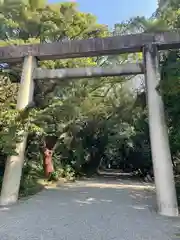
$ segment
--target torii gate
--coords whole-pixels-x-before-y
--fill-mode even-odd
[[[17,109],[23,109],[33,100],[34,86],[34,79],[53,78],[65,79],[70,78],[75,78],[109,76],[114,76],[138,74],[145,74],[149,118],[150,138],[156,189],[158,211],[161,215],[174,216],[178,216],[178,210],[175,186],[167,128],[165,121],[163,101],[159,93],[156,89],[160,81],[160,76],[158,62],[158,51],[161,50],[180,48],[180,33],[176,32],[164,32],[166,33],[144,34],[137,34],[94,39],[65,41],[61,42],[53,43],[30,45],[1,47],[0,50],[0,63],[20,62],[24,60],[20,86],[17,103]],[[59,69],[52,70],[44,69],[40,69],[36,66],[38,60],[58,59],[84,57],[88,57],[104,55],[130,53],[143,52],[144,60],[142,63],[128,63],[112,69],[95,68]],[[24,161],[24,154],[26,143],[28,133],[25,133],[23,141],[17,145],[18,156],[12,156],[7,159],[6,166],[2,188],[0,201],[1,205],[7,205],[17,202],[18,196],[22,169]]]

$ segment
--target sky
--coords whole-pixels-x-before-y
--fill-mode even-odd
[[[139,16],[143,16],[150,17],[157,7],[157,0],[73,0],[76,1],[79,5],[79,10],[85,12],[91,13],[97,16],[98,22],[99,23],[110,25],[109,26],[111,29],[115,23],[118,23],[127,20],[132,17]],[[49,0],[50,3],[60,2],[64,2],[65,1],[55,0]]]

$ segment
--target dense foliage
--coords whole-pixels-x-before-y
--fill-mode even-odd
[[[21,64],[5,64],[0,65],[0,104],[1,108],[0,117],[0,150],[1,176],[3,172],[5,160],[8,155],[14,154],[15,148],[15,143],[21,139],[21,133],[24,129],[29,132],[22,184],[22,188],[26,188],[25,183],[36,176],[41,176],[43,171],[42,164],[42,144],[54,148],[53,159],[55,166],[54,179],[61,175],[71,177],[75,174],[92,174],[100,167],[106,168],[109,164],[114,168],[120,168],[125,171],[140,170],[143,175],[152,168],[151,160],[146,103],[145,98],[144,87],[140,85],[137,91],[132,91],[129,86],[135,81],[135,77],[120,77],[93,79],[81,79],[74,81],[63,81],[45,80],[36,82],[34,98],[35,108],[28,108],[20,112],[16,110],[15,106],[21,71]],[[5,0],[1,3],[0,26],[0,46],[10,45],[60,41],[76,39],[83,39],[93,37],[104,37],[112,34],[105,25],[98,24],[94,15],[79,12],[76,3],[63,3],[49,4],[43,0],[19,0],[15,1]],[[179,52],[171,51],[162,54],[161,62],[162,82],[162,88],[165,102],[173,159],[178,160],[180,146],[179,115],[180,110],[179,87],[180,82],[179,63]],[[174,4],[162,12],[158,11],[153,18],[147,19],[138,17],[124,23],[116,24],[113,35],[139,32],[148,32],[178,28],[180,23],[179,19],[180,11],[179,4]],[[131,55],[126,54],[122,56],[72,59],[40,62],[40,66],[44,68],[62,68],[90,66],[99,66],[110,67],[129,60],[134,61],[141,58],[141,54]]]

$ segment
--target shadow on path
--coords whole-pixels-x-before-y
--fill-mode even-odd
[[[154,210],[155,204],[154,186],[125,180],[94,179],[88,179],[74,183],[65,184],[56,188],[50,188],[25,201],[21,201],[17,205],[10,208],[1,209],[0,214],[0,240],[28,240],[32,239],[41,240],[66,240],[112,240],[110,239],[119,240],[137,240],[141,239],[146,240],[167,240],[177,238],[175,234],[180,226],[178,218],[174,219],[162,217],[156,214]]]

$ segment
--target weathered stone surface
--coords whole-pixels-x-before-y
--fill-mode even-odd
[[[143,46],[152,42],[158,45],[158,50],[163,50],[169,48],[180,48],[180,31],[173,31],[175,32],[151,33],[150,34],[146,33],[129,35],[118,36],[103,38],[80,40],[64,41],[52,43],[29,45],[16,46],[0,47],[0,62],[15,62],[22,61],[22,58],[28,55],[35,56],[41,60],[56,59],[70,58],[81,57],[85,57],[115,54],[126,53],[131,53],[138,52],[142,51]]]
[[[117,67],[109,68],[94,67],[78,68],[57,69],[45,69],[37,68],[34,72],[34,78],[37,79],[69,79],[74,78],[72,79],[81,78],[101,77],[110,76],[133,75],[140,74],[144,73],[144,67],[142,63],[126,63],[128,64],[123,64]]]

